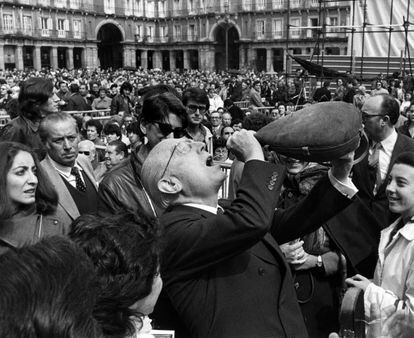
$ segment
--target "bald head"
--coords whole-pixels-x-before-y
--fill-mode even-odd
[[[80,141],[78,145],[78,152],[79,154],[83,154],[89,158],[91,162],[95,159],[96,153],[95,145],[92,141],[88,140],[82,140],[84,141]]]
[[[159,206],[163,206],[162,199],[162,194],[159,189],[158,184],[161,179],[168,162],[169,162],[172,153],[177,144],[183,140],[177,139],[165,139],[157,144],[151,151],[145,161],[142,167],[141,175],[143,184],[145,188],[154,202]]]

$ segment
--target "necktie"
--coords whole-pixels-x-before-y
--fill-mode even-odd
[[[76,183],[76,189],[82,192],[84,192],[86,191],[86,187],[80,175],[80,173],[77,167],[73,167],[71,170],[71,174],[75,177]]]
[[[371,153],[368,157],[368,162],[371,181],[372,182],[374,183],[373,193],[376,194],[378,189],[382,182],[380,171],[379,161],[379,157],[380,151],[382,148],[381,142],[377,142],[374,146]]]

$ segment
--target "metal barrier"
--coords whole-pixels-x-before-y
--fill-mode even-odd
[[[250,103],[250,101],[238,101],[234,102],[234,105],[238,106],[240,108],[248,108]]]
[[[97,110],[79,111],[64,111],[69,114],[74,115],[91,116],[92,118],[103,117],[110,117],[110,109],[107,109],[103,110]]]
[[[221,169],[223,171],[226,173],[226,178],[223,182],[218,194],[219,199],[227,199],[229,195],[229,190],[230,174],[231,164],[229,163],[220,163]]]
[[[4,127],[7,123],[11,120],[9,115],[0,115],[0,128]]]

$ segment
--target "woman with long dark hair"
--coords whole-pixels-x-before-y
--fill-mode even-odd
[[[64,225],[60,217],[56,213],[56,208],[58,201],[58,196],[39,164],[36,154],[28,147],[22,144],[14,142],[0,142],[0,253],[11,247],[19,247],[26,243],[33,243],[45,236],[64,234]]]

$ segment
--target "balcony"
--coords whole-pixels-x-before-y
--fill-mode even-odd
[[[41,35],[44,37],[49,37],[50,35],[50,30],[48,29],[41,29]]]
[[[61,38],[65,38],[66,36],[66,31],[64,30],[58,30],[58,37]]]

